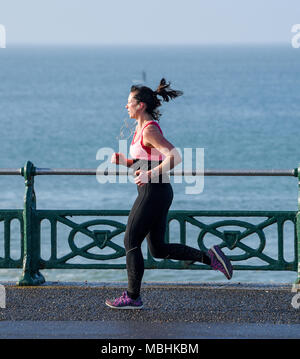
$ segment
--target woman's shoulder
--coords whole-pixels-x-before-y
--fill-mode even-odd
[[[147,123],[146,124],[144,127],[145,129],[150,127],[151,128],[160,128],[160,126],[158,122],[154,120],[152,120]]]
[[[152,121],[150,122],[145,126],[144,131],[143,129],[144,134],[151,133],[161,133],[162,135],[162,131],[159,125],[156,121]]]

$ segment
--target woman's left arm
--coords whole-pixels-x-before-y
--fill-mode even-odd
[[[167,172],[172,169],[182,161],[181,157],[179,153],[173,145],[168,141],[167,141],[156,126],[152,125],[147,127],[144,131],[143,136],[143,141],[145,146],[148,146],[156,149],[164,155],[165,159],[158,166],[153,169],[146,171],[146,175],[148,179],[153,178],[159,175]],[[139,178],[137,177],[135,182],[139,185],[141,185],[141,183],[145,183],[145,178]],[[141,174],[140,170],[137,174]]]

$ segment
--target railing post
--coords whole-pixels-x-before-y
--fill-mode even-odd
[[[297,254],[296,252],[297,258],[297,277],[296,284],[300,284],[300,165],[297,172],[298,180],[298,210],[296,218],[296,223],[297,241]]]
[[[43,275],[39,273],[40,263],[40,240],[37,231],[35,219],[36,199],[34,189],[34,181],[35,167],[29,160],[27,162],[22,170],[22,174],[25,180],[25,186],[24,207],[23,214],[24,228],[23,239],[24,243],[23,264],[23,272],[21,277],[17,284],[23,286],[39,285],[45,282]]]

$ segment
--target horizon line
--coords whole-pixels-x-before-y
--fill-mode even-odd
[[[46,43],[34,42],[13,42],[6,44],[8,48],[11,46],[16,47],[20,47],[31,46],[29,47],[38,46],[62,46],[85,47],[100,47],[104,46],[111,47],[128,47],[132,46],[141,47],[162,46],[171,47],[178,46],[182,47],[195,46],[250,46],[287,45],[291,45],[290,41],[283,42],[285,41],[276,42],[271,42],[213,42],[191,43],[84,43],[62,42],[50,42]]]

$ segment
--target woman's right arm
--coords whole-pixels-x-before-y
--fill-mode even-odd
[[[133,165],[134,161],[133,159],[129,159],[124,156],[124,154],[120,153],[114,153],[111,158],[111,163],[114,163],[118,165],[122,165],[127,167],[131,167]]]

